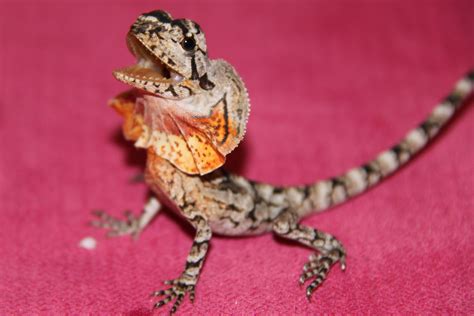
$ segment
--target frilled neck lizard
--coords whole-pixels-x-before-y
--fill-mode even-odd
[[[153,11],[139,16],[127,34],[127,46],[137,60],[135,65],[117,70],[113,76],[134,88],[112,99],[110,104],[124,118],[123,131],[125,138],[135,142],[135,146],[147,150],[145,180],[159,199],[184,217],[197,231],[183,271],[178,278],[165,282],[170,288],[152,293],[157,297],[156,308],[172,302],[171,313],[175,312],[186,295],[193,301],[196,286],[213,233],[224,235],[250,235],[270,232],[312,248],[315,252],[304,266],[299,280],[301,284],[309,282],[305,292],[308,298],[325,279],[331,267],[338,263],[344,270],[346,252],[339,240],[327,233],[298,223],[304,216],[327,209],[367,190],[398,169],[429,143],[460,107],[473,89],[474,70],[457,82],[453,91],[437,105],[427,119],[411,131],[396,145],[382,152],[372,160],[339,176],[306,185],[285,187],[279,187],[253,181],[227,172],[221,168],[228,154],[236,147],[243,138],[249,113],[248,94],[243,82],[231,65],[222,60],[212,60],[208,58],[205,35],[197,23],[186,19],[174,19],[165,11]],[[122,221],[99,211],[96,225],[107,228],[112,235],[138,234],[158,212],[160,205],[156,199],[152,199],[138,218],[128,213],[128,220]]]

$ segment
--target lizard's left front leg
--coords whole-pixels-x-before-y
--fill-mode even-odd
[[[156,308],[163,306],[173,300],[175,300],[170,312],[171,313],[175,312],[183,300],[186,294],[189,293],[190,299],[193,303],[195,294],[195,287],[199,277],[200,272],[207,254],[212,233],[211,229],[206,219],[198,213],[192,213],[186,216],[190,222],[196,229],[196,234],[189,254],[186,260],[185,268],[181,275],[176,279],[163,282],[166,284],[171,286],[169,289],[156,291],[151,295],[158,297],[164,297],[153,306]]]
[[[322,231],[298,224],[299,217],[289,209],[276,218],[273,224],[273,231],[280,236],[288,239],[297,241],[318,251],[318,253],[311,255],[308,262],[304,265],[302,273],[299,280],[300,284],[304,284],[308,280],[313,279],[306,290],[306,295],[309,300],[314,290],[322,284],[332,266],[339,262],[342,270],[345,270],[345,251],[342,245],[336,238],[329,234]]]

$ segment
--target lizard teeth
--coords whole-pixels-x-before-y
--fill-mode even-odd
[[[116,73],[137,79],[146,80],[155,82],[172,81],[176,83],[183,81],[183,76],[168,68],[161,63],[157,63],[145,58],[139,58],[136,64],[132,66],[117,70]]]
[[[159,72],[154,69],[148,67],[144,67],[144,62],[128,67],[116,70],[114,73],[117,79],[123,78],[126,80],[139,80],[148,82],[159,83],[170,83],[171,81],[170,79],[164,76]]]

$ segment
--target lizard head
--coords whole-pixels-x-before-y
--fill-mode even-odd
[[[225,161],[225,157],[237,146],[244,136],[249,110],[248,96],[244,84],[232,66],[223,60],[208,60],[205,36],[197,23],[186,19],[173,19],[167,12],[156,10],[139,16],[130,29],[126,36],[128,48],[137,60],[137,64],[114,71],[114,77],[135,88],[114,98],[110,103],[113,108],[125,118],[123,129],[126,138],[135,141],[135,147],[151,149],[153,153],[168,161],[180,170],[188,174],[206,174],[220,167]]]
[[[167,99],[182,99],[199,93],[203,90],[211,90],[215,85],[208,80],[207,73],[209,65],[205,36],[197,23],[186,19],[173,19],[167,12],[157,10],[140,15],[130,29],[127,35],[127,45],[130,51],[137,59],[137,64],[116,70],[113,74],[117,79],[137,88]]]

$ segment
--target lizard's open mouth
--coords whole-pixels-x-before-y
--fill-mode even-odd
[[[116,78],[121,81],[134,86],[136,81],[140,81],[162,83],[176,83],[183,80],[183,76],[177,73],[158,58],[152,54],[153,53],[132,34],[130,32],[127,36],[127,45],[130,51],[137,59],[137,63],[134,65],[116,70],[113,73]]]

